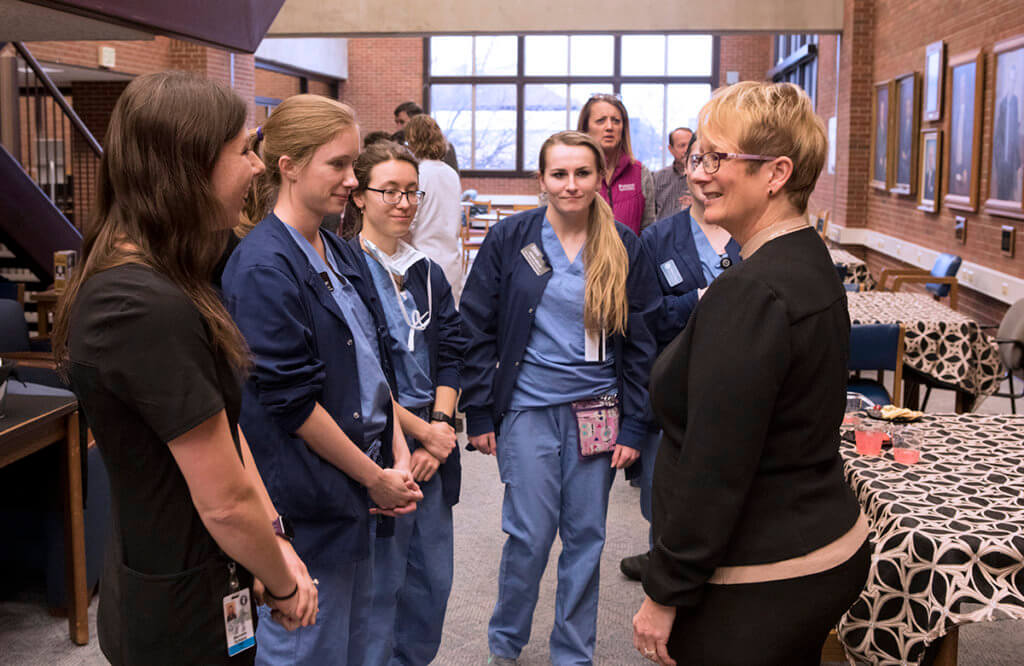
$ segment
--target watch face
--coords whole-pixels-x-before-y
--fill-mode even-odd
[[[291,542],[294,538],[294,531],[291,523],[288,518],[279,514],[272,524],[276,535],[285,538]]]

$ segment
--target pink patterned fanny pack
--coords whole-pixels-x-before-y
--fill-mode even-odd
[[[582,458],[611,452],[616,445],[619,429],[619,418],[618,397],[614,395],[604,395],[599,397],[570,403],[577,422],[579,454]]]

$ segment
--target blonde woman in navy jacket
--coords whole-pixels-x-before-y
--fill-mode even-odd
[[[422,496],[410,472],[408,447],[397,419],[386,324],[376,319],[359,294],[362,276],[347,242],[318,228],[324,216],[340,213],[356,183],[352,166],[359,149],[359,133],[351,107],[317,95],[296,95],[282,102],[263,128],[259,147],[267,169],[259,184],[257,206],[271,208],[233,252],[222,277],[227,306],[252,351],[253,367],[244,389],[240,421],[272,499],[293,526],[294,545],[319,583],[320,613],[317,624],[286,634],[272,622],[259,622],[257,665],[365,663],[373,577],[371,523],[380,512],[393,516],[414,511]]]
[[[646,385],[656,346],[646,322],[657,302],[657,281],[634,233],[614,220],[609,206],[599,195],[604,154],[594,140],[580,132],[564,132],[551,136],[541,148],[538,179],[550,205],[514,216],[490,230],[474,263],[459,307],[470,342],[463,374],[462,408],[466,412],[471,446],[486,454],[496,454],[505,491],[502,527],[508,536],[502,553],[498,598],[487,632],[493,663],[512,663],[528,641],[538,588],[556,531],[562,540],[554,625],[550,638],[551,662],[558,664],[590,664],[595,644],[600,554],[603,549],[608,496],[615,469],[632,465],[648,438]],[[576,421],[570,402],[616,393],[621,407],[621,425],[613,452],[584,458],[579,454]]]

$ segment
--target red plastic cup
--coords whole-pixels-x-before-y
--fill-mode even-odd
[[[881,455],[882,444],[885,437],[885,432],[874,430],[858,430],[855,434],[855,446],[858,454],[868,456],[877,456]]]
[[[896,462],[908,465],[916,464],[919,460],[920,456],[920,451],[916,449],[911,448],[893,447],[893,456]]]

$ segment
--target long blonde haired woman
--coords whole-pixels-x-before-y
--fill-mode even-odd
[[[647,438],[646,387],[656,345],[644,318],[656,304],[656,278],[635,234],[613,220],[612,210],[598,194],[604,165],[602,150],[588,135],[563,131],[546,140],[540,151],[538,182],[549,205],[514,216],[494,227],[486,238],[467,281],[460,310],[470,342],[463,377],[462,407],[467,414],[470,443],[480,452],[496,455],[504,488],[503,529],[508,535],[502,557],[497,601],[488,632],[492,663],[512,663],[528,640],[539,584],[556,531],[564,546],[559,560],[556,611],[550,646],[552,663],[590,663],[595,646],[600,553],[603,549],[608,496],[615,470],[632,465]]]

